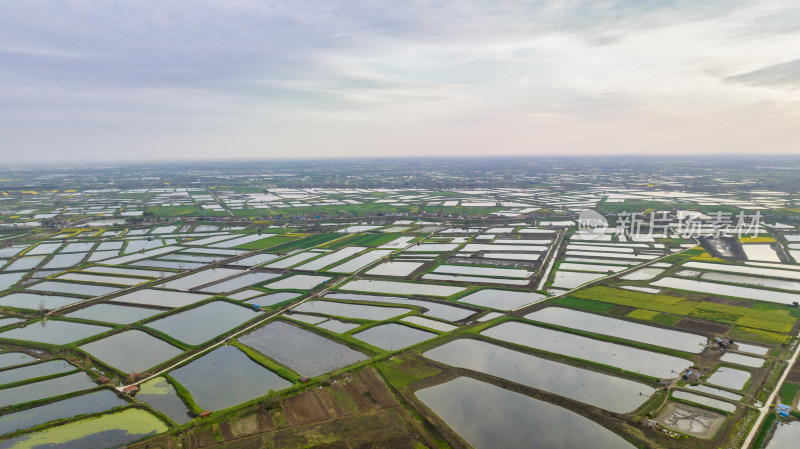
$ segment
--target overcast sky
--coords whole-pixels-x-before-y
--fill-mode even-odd
[[[304,0],[68,1],[0,0],[0,162],[56,161],[473,155],[733,153],[800,153],[800,3],[796,0],[712,0],[412,1]]]

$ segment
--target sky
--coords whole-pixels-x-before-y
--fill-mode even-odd
[[[361,157],[625,154],[647,155],[800,153],[800,3],[795,0],[573,0],[399,1],[323,0],[197,0],[77,1],[0,0],[0,163]]]

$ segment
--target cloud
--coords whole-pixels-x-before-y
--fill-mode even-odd
[[[642,144],[664,147],[641,132],[675,143],[675,137],[661,134],[661,129],[682,129],[675,122],[704,123],[710,115],[720,120],[686,135],[709,137],[725,134],[724,123],[749,123],[751,136],[769,130],[773,139],[798,140],[800,133],[788,126],[800,97],[787,89],[796,85],[797,66],[769,65],[795,54],[793,44],[800,33],[788,18],[800,16],[800,6],[788,0],[707,0],[550,0],[518,2],[483,0],[440,1],[292,0],[258,0],[92,1],[0,0],[0,148],[17,148],[16,156],[59,157],[67,145],[75,158],[120,157],[108,148],[150,148],[154,157],[182,158],[215,153],[213,145],[223,146],[231,157],[262,155],[265,143],[292,148],[292,155],[305,156],[336,154],[373,154],[380,147],[447,154],[478,154],[485,148],[515,152],[593,152],[612,146],[633,151]],[[700,145],[720,152],[729,147],[744,152],[746,139],[735,139],[735,131],[729,140]],[[785,90],[753,89],[756,84]],[[597,142],[614,142],[606,146],[592,146]]]
[[[786,62],[772,65],[734,76],[726,78],[725,80],[760,87],[766,87],[776,89],[795,89],[800,88],[800,58]]]

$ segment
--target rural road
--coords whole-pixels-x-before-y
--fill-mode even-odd
[[[770,396],[764,404],[764,406],[757,410],[761,412],[742,446],[743,449],[749,448],[753,439],[759,430],[762,422],[769,412],[771,404],[772,404],[776,396],[780,391],[783,384],[788,376],[794,362],[800,353],[800,342],[791,357],[787,360],[788,364]]]

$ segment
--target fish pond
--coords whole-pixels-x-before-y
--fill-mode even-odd
[[[140,409],[131,408],[119,412],[92,417],[13,438],[0,442],[0,449],[15,449],[49,447],[57,447],[61,449],[115,448],[168,430],[168,426],[158,418],[150,413]]]
[[[358,319],[381,321],[411,312],[411,309],[402,308],[343,303],[328,301],[308,301],[294,308],[293,311],[307,313],[312,313]]]
[[[571,399],[619,413],[626,413],[635,410],[651,396],[655,389],[641,383],[571,366],[509,349],[486,342],[472,339],[458,339],[423,353],[423,356],[435,361],[449,365],[499,377],[517,383],[563,396]]]
[[[109,327],[64,321],[52,320],[46,320],[33,323],[21,328],[17,328],[4,332],[0,333],[0,338],[15,339],[57,345],[61,345],[85,339],[109,330]]]
[[[179,397],[175,389],[164,377],[158,377],[145,382],[140,385],[140,390],[136,395],[137,400],[145,402],[158,411],[166,415],[171,419],[178,424],[184,424],[191,421],[192,417],[183,401]]]
[[[84,345],[79,348],[104,363],[125,373],[141,372],[160,364],[181,354],[182,350],[142,331],[133,329],[122,332]]]
[[[128,405],[129,403],[110,390],[102,390],[66,399],[45,405],[24,410],[6,415],[0,416],[0,436],[20,430],[36,426],[53,421],[70,418],[81,415],[87,415],[106,411],[111,409]]]
[[[170,373],[171,377],[187,389],[198,406],[205,410],[218,410],[227,408],[268,394],[270,390],[278,391],[290,387],[291,383],[248,358],[243,352],[231,346],[223,346],[175,370]],[[219,384],[222,378],[225,385]]]
[[[197,345],[232,329],[258,316],[253,310],[223,301],[214,301],[195,308],[147,323],[146,326],[164,333],[190,345]]]
[[[705,347],[708,339],[704,336],[654,327],[604,316],[557,307],[550,307],[525,315],[526,319],[615,337],[693,353],[700,353]]]
[[[576,335],[516,322],[506,322],[483,331],[482,334],[492,338],[574,358],[585,360],[605,365],[614,366],[625,370],[659,378],[672,378],[691,365],[691,361],[676,357]]]
[[[388,323],[372,327],[360,332],[353,334],[354,337],[376,347],[386,350],[392,351],[405,348],[433,338],[437,336],[437,334],[394,323]]]
[[[277,320],[238,338],[240,342],[256,350],[301,375],[312,377],[344,367],[368,359],[367,355],[314,333]]]
[[[609,430],[580,415],[552,404],[467,377],[459,377],[449,382],[417,391],[417,398],[443,419],[445,423],[476,449],[490,448],[527,449],[534,447],[551,448],[583,448],[590,440],[592,449],[615,449],[634,448],[631,444]]]

